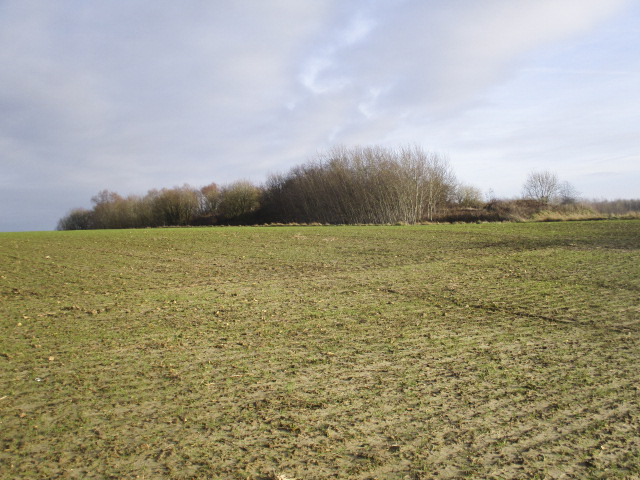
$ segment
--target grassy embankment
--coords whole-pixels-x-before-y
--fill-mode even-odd
[[[640,474],[640,426],[639,419],[640,221],[382,227],[263,227],[0,234],[0,478],[390,478],[637,478]]]

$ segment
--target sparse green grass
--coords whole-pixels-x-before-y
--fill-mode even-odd
[[[378,478],[637,478],[640,474],[639,370],[640,268],[640,221],[370,227],[260,227],[0,234],[0,478],[232,478],[243,479]]]

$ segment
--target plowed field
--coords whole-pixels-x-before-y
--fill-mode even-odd
[[[640,475],[640,221],[371,227],[253,227],[0,234],[0,478],[120,478],[343,479],[568,478],[637,479]]]

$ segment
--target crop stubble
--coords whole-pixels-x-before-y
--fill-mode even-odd
[[[263,227],[0,234],[0,470],[2,478],[300,478],[637,478],[640,473],[638,330],[640,295],[640,221],[566,223],[379,227]]]

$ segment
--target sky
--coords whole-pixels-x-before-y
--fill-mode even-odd
[[[459,181],[500,197],[518,197],[529,172],[551,170],[587,198],[640,198],[640,2],[636,0],[247,0],[113,0],[106,2],[79,0],[0,0],[0,231],[50,230],[74,207],[92,208],[91,197],[105,189],[126,195],[187,184],[198,188],[213,182],[222,185],[245,179],[261,185],[271,174],[284,173],[335,146],[418,146],[447,158]]]

